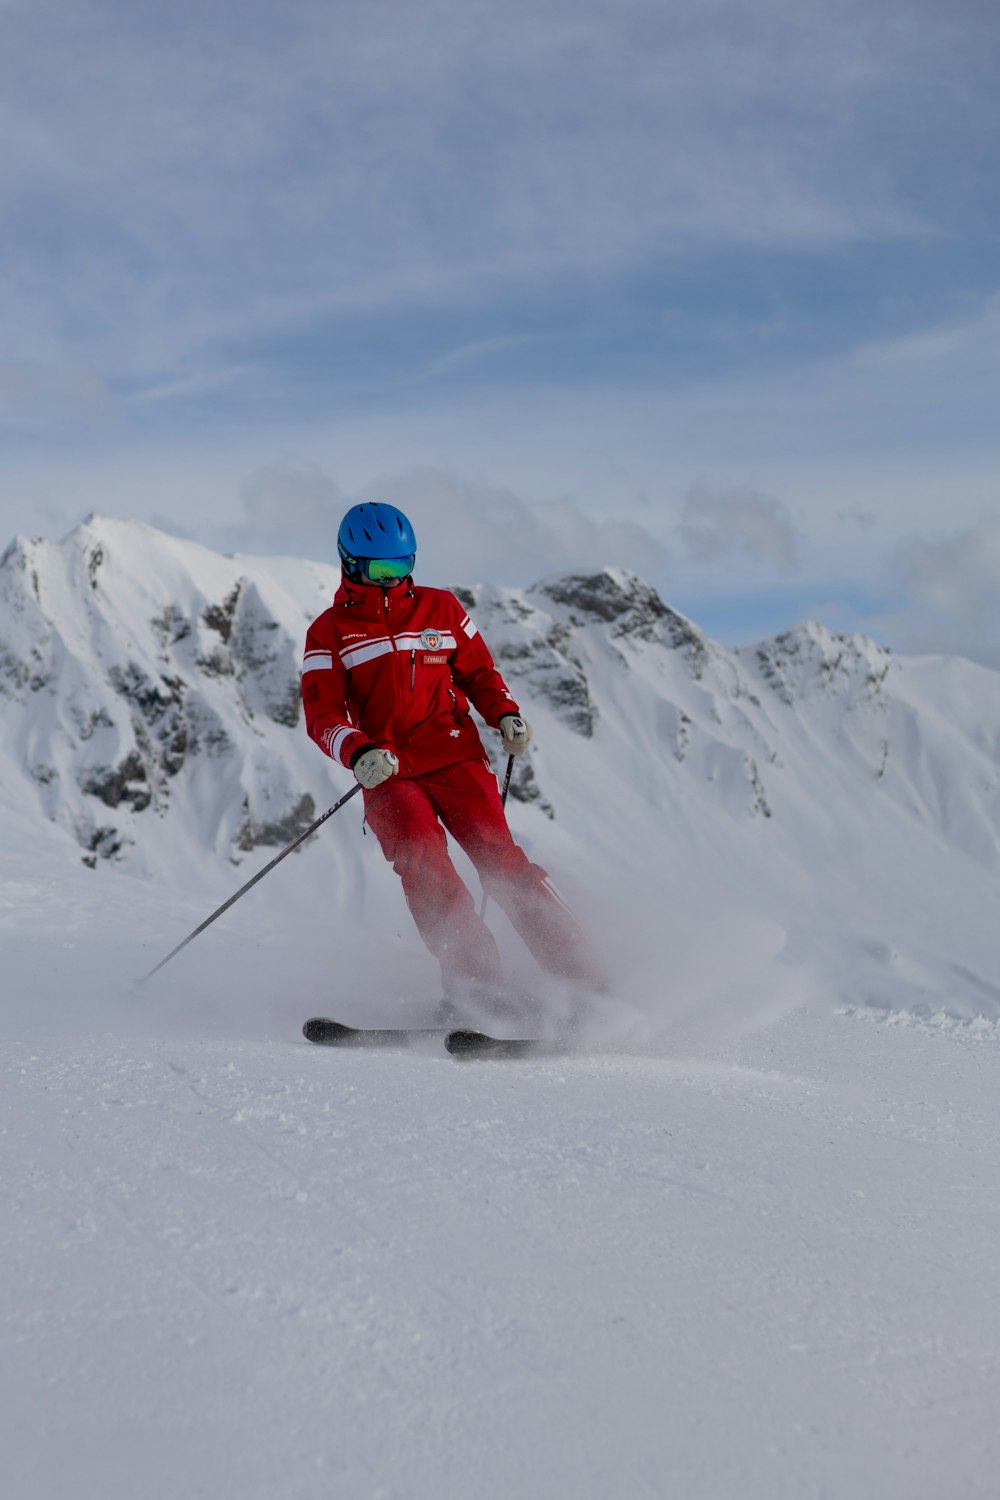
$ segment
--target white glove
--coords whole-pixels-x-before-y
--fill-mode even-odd
[[[362,753],[354,763],[352,768],[357,781],[366,789],[372,790],[397,773],[399,768],[398,758],[392,751],[382,748],[370,748]]]
[[[499,727],[502,738],[503,749],[507,755],[517,756],[525,750],[533,737],[533,732],[529,723],[521,715],[507,714],[500,718]]]

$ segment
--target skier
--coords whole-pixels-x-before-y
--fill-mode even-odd
[[[604,988],[604,974],[571,913],[552,887],[544,870],[531,862],[511,838],[496,780],[469,710],[470,700],[491,728],[499,729],[505,753],[519,757],[532,740],[532,730],[498,671],[480,634],[454,593],[413,583],[416,541],[409,519],[389,503],[365,502],[349,509],[337,534],[343,579],[332,604],[308,628],[303,667],[302,694],[308,733],[328,756],[351,769],[363,788],[366,820],[402,881],[406,900],[423,942],[440,961],[445,999],[503,1008],[503,973],[497,945],[448,855],[446,829],[474,863],[486,892],[501,906],[543,969],[584,989]]]

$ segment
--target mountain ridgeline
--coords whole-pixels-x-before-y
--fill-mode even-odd
[[[730,879],[787,901],[882,886],[901,903],[939,893],[957,858],[993,901],[1000,867],[1000,675],[961,659],[896,657],[863,636],[842,636],[807,622],[756,646],[731,648],[713,642],[633,573],[609,567],[593,573],[549,577],[524,590],[485,585],[457,588],[536,730],[535,746],[516,768],[511,815],[520,835],[605,878],[608,870],[645,871],[653,882],[688,879],[714,865]],[[0,561],[0,688],[5,726],[2,777],[5,799],[58,826],[81,861],[155,875],[181,858],[226,870],[256,848],[284,845],[350,784],[347,773],[330,765],[305,735],[299,700],[299,666],[306,625],[330,601],[338,580],[337,568],[296,559],[225,557],[135,522],[95,517],[58,543],[16,539]],[[498,736],[484,735],[499,766]]]

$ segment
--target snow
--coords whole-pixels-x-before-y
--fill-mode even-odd
[[[678,616],[657,613],[631,574],[476,593],[475,616],[519,682],[536,729],[535,798],[510,805],[517,834],[571,892],[613,958],[618,985],[579,1054],[506,1062],[456,1062],[429,1036],[404,1051],[315,1049],[299,1033],[310,1013],[386,1022],[429,1012],[435,968],[415,944],[394,881],[351,804],[144,987],[133,983],[276,851],[239,846],[240,829],[283,815],[306,787],[321,812],[346,789],[294,725],[280,723],[286,644],[329,580],[318,564],[226,558],[103,517],[57,552],[32,543],[6,561],[0,643],[9,658],[0,775],[0,919],[5,969],[0,1024],[0,1437],[6,1493],[36,1497],[203,1496],[268,1500],[683,1496],[703,1500],[928,1500],[996,1495],[1000,1238],[1000,972],[996,950],[1000,677],[964,662],[905,658],[805,625],[751,652],[726,651]],[[226,750],[201,749],[161,776],[138,701],[110,683],[133,661],[153,685],[163,671],[226,730]],[[152,796],[97,806],[80,773],[115,771],[138,746]],[[196,625],[173,643],[147,628],[174,595]],[[203,620],[240,582],[236,647]],[[495,910],[492,918],[516,979],[536,980]],[[117,853],[89,847],[102,818],[116,828]],[[86,560],[102,549],[95,590]],[[216,649],[223,671],[198,667]]]
[[[632,1495],[926,1497],[995,1494],[1000,1206],[997,1199],[1000,1054],[995,1030],[963,1036],[924,1021],[890,1026],[806,1004],[749,1035],[689,1051],[668,1040],[586,1056],[503,1063],[455,1063],[428,1037],[406,1052],[337,1052],[309,1047],[296,1033],[308,1005],[279,975],[289,958],[274,934],[254,955],[271,988],[248,981],[239,953],[255,937],[253,918],[190,956],[153,1000],[107,981],[139,951],[108,953],[119,926],[76,890],[62,899],[64,939],[53,941],[54,911],[35,908],[32,933],[14,944],[20,981],[3,1018],[3,1448],[9,1494],[280,1497]],[[121,890],[118,914],[148,925],[151,914]]]

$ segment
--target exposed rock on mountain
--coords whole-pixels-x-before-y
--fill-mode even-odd
[[[590,888],[636,868],[653,869],[664,890],[711,876],[783,915],[824,905],[832,928],[856,930],[865,953],[886,952],[883,929],[896,918],[911,931],[974,932],[978,905],[1000,897],[1000,675],[961,660],[898,658],[869,640],[804,623],[756,646],[733,649],[714,643],[631,572],[609,569],[545,579],[527,590],[485,585],[460,590],[537,733],[533,750],[516,767],[511,815],[520,835],[545,860],[554,848]],[[329,601],[339,580],[336,568],[291,559],[225,558],[137,523],[93,517],[59,544],[16,539],[0,562],[0,689],[4,719],[2,796],[62,827],[91,867],[108,860],[145,873],[239,861],[259,845],[284,845],[350,784],[307,740],[300,720],[298,670],[306,625]],[[341,868],[340,905],[362,889],[379,851],[345,819],[317,857]],[[498,771],[504,763],[497,735],[484,736]],[[858,915],[871,893],[875,939]]]
[[[100,858],[132,859],[142,867],[141,847],[156,842],[155,825],[164,820],[188,824],[199,845],[234,856],[259,844],[285,842],[315,817],[315,804],[297,766],[299,709],[298,668],[302,633],[326,592],[307,563],[291,567],[301,598],[285,594],[281,564],[265,565],[259,582],[235,559],[227,559],[134,523],[92,518],[59,545],[17,539],[0,561],[0,692],[5,698],[10,756],[5,781],[24,779],[44,815],[70,830],[92,865]]]

